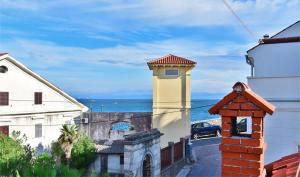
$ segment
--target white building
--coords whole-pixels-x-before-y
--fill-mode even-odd
[[[252,66],[252,76],[248,77],[248,83],[253,91],[257,93],[276,106],[276,110],[273,116],[265,118],[265,139],[267,144],[267,148],[265,158],[265,163],[268,163],[286,155],[297,152],[300,144],[300,21],[295,23],[269,38],[266,36],[262,39],[258,45],[247,51],[246,62]]]
[[[86,107],[64,92],[37,74],[32,71],[12,57],[5,53],[0,53],[0,129],[3,133],[11,135],[14,130],[19,131],[27,136],[27,143],[31,144],[32,147],[39,147],[46,148],[55,140],[59,137],[62,124],[73,122],[73,118],[80,116],[82,112],[89,110]]]

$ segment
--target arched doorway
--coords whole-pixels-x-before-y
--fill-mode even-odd
[[[144,159],[143,164],[143,177],[150,177],[152,176],[151,165],[151,156],[148,154],[147,154]]]

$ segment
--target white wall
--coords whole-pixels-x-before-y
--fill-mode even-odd
[[[300,76],[300,42],[295,42],[293,43],[288,43],[268,44],[264,44],[257,47],[255,49],[248,52],[248,56],[254,58],[254,77],[273,77]]]
[[[288,110],[278,110],[271,116],[267,116],[264,118],[265,122],[265,132],[264,130],[265,136],[265,141],[267,144],[267,148],[265,154],[265,164],[275,161],[284,156],[294,153],[298,152],[298,146],[300,143],[300,110],[296,111]],[[271,103],[277,106],[279,105],[275,103]]]
[[[121,170],[120,159],[120,155],[108,155],[108,173],[121,173],[122,169]]]
[[[9,92],[9,106],[0,106],[0,116],[7,113],[12,114],[20,113],[45,112],[56,111],[77,110],[81,109],[76,105],[55,91],[36,79],[26,73],[16,66],[10,62],[6,60],[0,60],[0,66],[3,65],[8,68],[8,72],[4,73],[0,73],[0,91]],[[34,105],[34,92],[43,92],[43,105]]]
[[[27,73],[8,60],[0,60],[0,66],[3,65],[9,69],[6,73],[0,73],[0,92],[9,92],[9,106],[0,106],[0,126],[9,126],[9,133],[11,134],[14,130],[26,135],[28,140],[27,142],[33,147],[37,147],[39,144],[46,148],[59,137],[62,124],[72,123],[73,118],[81,115],[81,113],[84,109],[66,98],[51,88]],[[43,103],[40,105],[34,105],[34,92],[42,92],[42,97]],[[35,124],[39,123],[42,123],[42,137],[36,138],[35,135]]]
[[[248,83],[253,91],[254,91],[264,98],[269,100],[273,100],[275,99],[284,101],[293,100],[300,100],[300,76],[296,76],[298,77],[284,77],[286,78],[278,77],[248,77]]]

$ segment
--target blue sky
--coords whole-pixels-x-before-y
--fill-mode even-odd
[[[241,0],[226,0],[253,32],[255,36],[250,36],[225,6],[221,0],[134,0],[127,1],[115,0],[86,0],[82,1],[64,0],[43,1],[33,0],[29,1],[0,0],[0,51],[7,52],[30,68],[75,97],[80,98],[151,98],[152,90],[152,74],[145,63],[151,59],[160,57],[171,53],[197,61],[197,66],[192,73],[192,98],[219,98],[229,91],[236,81],[246,81],[246,77],[250,74],[250,68],[245,62],[244,56],[249,48],[255,45],[264,34],[272,35],[291,24],[300,19],[300,0]]]

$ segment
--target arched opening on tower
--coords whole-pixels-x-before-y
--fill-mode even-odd
[[[152,176],[151,163],[151,156],[148,154],[147,154],[144,159],[143,164],[143,175],[141,176],[146,177],[150,177]]]

